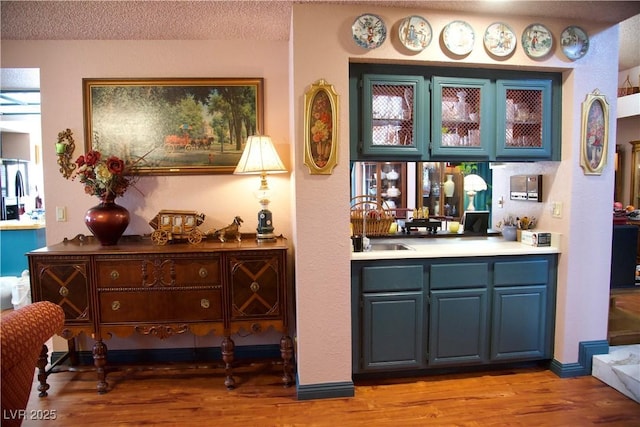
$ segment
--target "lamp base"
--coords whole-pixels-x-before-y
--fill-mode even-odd
[[[257,241],[262,242],[275,241],[276,237],[273,231],[274,229],[272,219],[272,213],[267,209],[262,209],[258,214],[258,223],[256,239]]]

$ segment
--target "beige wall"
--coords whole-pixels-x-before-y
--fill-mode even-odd
[[[446,14],[432,11],[351,6],[295,4],[291,42],[216,41],[2,41],[2,67],[32,67],[41,69],[43,155],[49,244],[85,231],[82,220],[85,211],[97,201],[83,194],[80,184],[64,180],[57,171],[53,147],[57,133],[68,126],[82,145],[82,77],[265,77],[265,130],[273,137],[292,175],[275,176],[269,180],[278,193],[271,206],[277,232],[289,236],[294,250],[297,315],[298,380],[303,385],[351,381],[349,199],[349,174],[348,65],[350,61],[390,61],[417,64],[563,71],[564,76],[561,162],[525,165],[533,173],[544,173],[548,196],[545,201],[558,200],[564,203],[563,219],[551,219],[547,209],[541,215],[541,227],[564,234],[560,263],[555,358],[562,363],[577,362],[578,341],[606,339],[611,221],[612,168],[606,168],[602,176],[584,177],[575,156],[579,146],[581,113],[580,106],[586,95],[597,87],[610,99],[615,99],[618,29],[579,23],[592,37],[588,56],[570,63],[557,48],[551,58],[535,61],[526,57],[519,46],[513,56],[502,61],[490,59],[479,40],[486,26],[499,19],[509,23],[518,35],[532,21],[527,18]],[[225,225],[237,213],[245,219],[246,229],[252,228],[258,205],[250,194],[258,182],[250,176],[196,176],[144,177],[138,185],[145,196],[130,190],[121,202],[132,211],[134,219],[127,233],[149,233],[147,222],[161,208],[197,209],[209,215],[204,227]],[[339,163],[331,176],[310,175],[303,163],[303,96],[309,85],[322,78],[330,82],[339,94]],[[470,21],[478,37],[474,51],[464,59],[454,60],[444,54],[438,37],[444,25],[455,18]],[[434,40],[424,52],[410,53],[399,46],[396,35],[398,22],[410,13],[425,16],[434,28]],[[351,23],[362,12],[378,13],[389,26],[388,39],[378,50],[364,51],[351,40]],[[56,224],[53,206],[68,206],[68,222]],[[546,19],[545,23],[557,37],[570,22]],[[610,126],[610,140],[615,140],[615,126]],[[150,345],[173,345],[170,341]]]

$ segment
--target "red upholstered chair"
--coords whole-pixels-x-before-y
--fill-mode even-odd
[[[3,315],[0,320],[1,382],[1,388],[2,426],[19,426],[24,416],[20,416],[18,411],[26,408],[34,379],[36,365],[42,353],[42,367],[46,364],[44,358],[47,351],[44,343],[55,334],[61,332],[64,322],[64,310],[59,306],[50,302],[37,302]],[[45,389],[41,395],[46,395]]]

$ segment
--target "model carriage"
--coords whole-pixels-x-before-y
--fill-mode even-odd
[[[151,241],[157,245],[165,245],[167,242],[175,240],[187,240],[191,244],[195,244],[200,243],[205,235],[198,227],[204,222],[205,215],[194,211],[172,210],[162,210],[148,223],[154,230],[151,235]]]

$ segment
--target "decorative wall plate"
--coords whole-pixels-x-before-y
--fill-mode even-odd
[[[400,23],[399,30],[399,39],[404,46],[410,50],[415,51],[422,51],[429,45],[432,39],[432,30],[430,24],[423,18],[415,15],[407,17]]]
[[[545,56],[552,50],[553,44],[553,37],[551,31],[541,24],[530,24],[524,31],[522,35],[522,46],[526,54],[531,58],[540,58]]]
[[[587,33],[582,28],[575,26],[569,26],[562,31],[560,41],[563,52],[567,58],[573,61],[581,58],[587,53],[589,46],[589,39]]]
[[[356,18],[356,19],[352,25],[352,31],[353,39],[358,46],[368,49],[374,49],[380,46],[385,41],[387,33],[386,26],[383,20],[379,16],[372,14],[363,14]]]
[[[507,24],[500,22],[496,22],[488,26],[484,35],[484,44],[487,51],[496,56],[501,57],[510,55],[515,49],[517,42],[517,38],[514,32]]]
[[[471,52],[473,48],[475,40],[475,35],[473,29],[466,21],[451,21],[443,30],[443,40],[446,48],[452,53],[458,55],[465,55]]]

